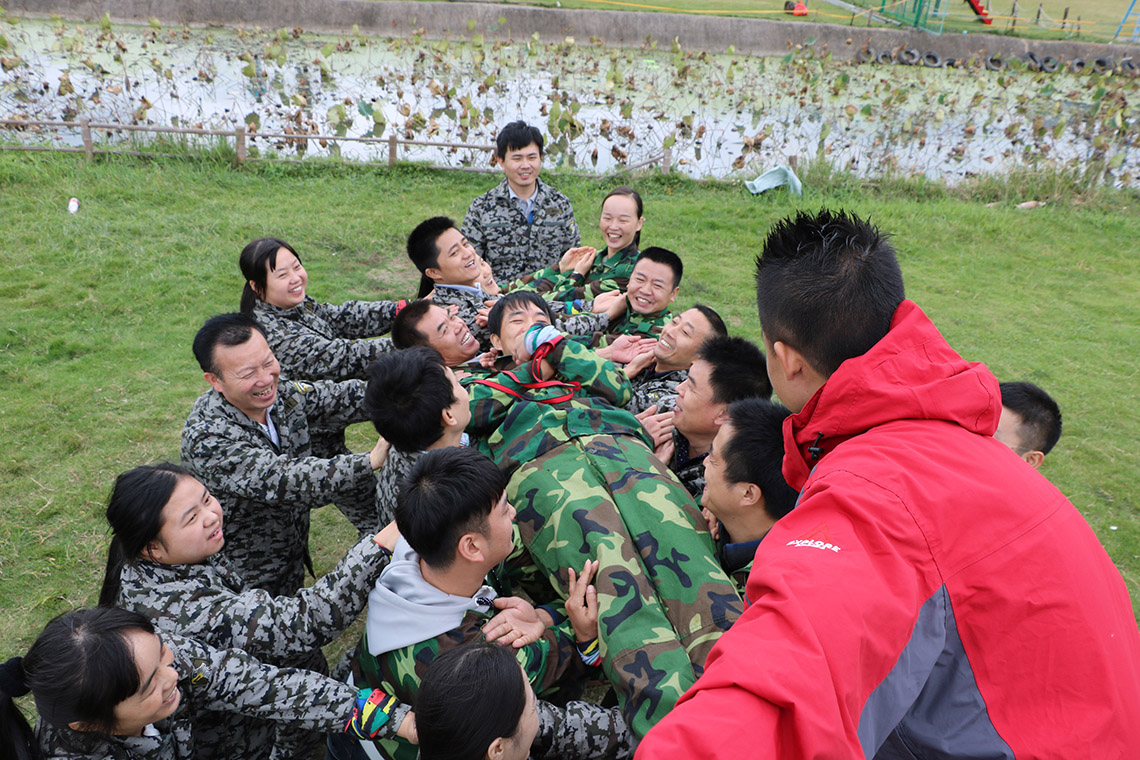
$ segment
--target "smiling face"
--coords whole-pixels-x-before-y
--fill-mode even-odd
[[[487,561],[497,565],[508,557],[514,549],[514,520],[516,512],[514,507],[509,503],[504,492],[489,514],[487,521],[487,530],[484,536],[487,544]]]
[[[695,353],[704,341],[713,334],[713,326],[706,316],[699,310],[694,308],[677,315],[662,331],[654,351],[654,356],[659,372],[668,369],[684,369],[691,366]]]
[[[280,366],[264,337],[256,330],[251,330],[250,338],[244,343],[234,346],[217,345],[214,349],[214,364],[219,373],[205,372],[205,377],[214,389],[223,395],[228,402],[255,421],[266,424],[266,413],[276,400],[278,379],[280,374]]]
[[[637,232],[641,230],[645,219],[637,214],[637,204],[633,197],[626,195],[611,195],[603,204],[600,222],[600,228],[606,242],[608,254],[613,254],[631,245]]]
[[[222,509],[209,490],[193,477],[181,476],[162,512],[162,523],[157,538],[148,544],[143,554],[144,558],[164,565],[196,564],[202,562],[222,549],[224,542]]]
[[[665,264],[647,259],[641,259],[636,264],[631,275],[627,291],[630,308],[637,313],[645,315],[655,314],[666,309],[676,298],[679,288],[674,282],[674,274],[672,268]]]
[[[425,274],[437,284],[474,286],[479,280],[481,275],[481,260],[464,235],[453,226],[441,234],[435,241],[439,252],[437,266],[426,268]]]
[[[710,451],[703,464],[705,487],[700,500],[701,507],[707,509],[719,518],[733,515],[741,500],[740,491],[743,484],[730,483],[725,474],[726,464],[722,455],[736,433],[730,422],[725,422],[717,432]]]
[[[698,359],[693,362],[687,378],[677,388],[674,421],[676,427],[687,439],[702,438],[712,439],[718,431],[720,426],[718,420],[724,415],[726,404],[715,402],[711,379],[712,366],[704,359]]]
[[[163,644],[156,635],[139,629],[132,629],[124,633],[138,671],[140,687],[136,694],[118,703],[114,709],[115,724],[112,733],[124,736],[139,736],[144,727],[168,717],[175,712],[180,702],[181,696],[178,686],[178,674],[174,667],[173,652]]]
[[[549,325],[550,321],[546,312],[536,304],[524,301],[520,301],[507,306],[501,322],[499,333],[491,336],[492,345],[504,355],[516,356],[525,355],[522,351],[522,339],[528,329],[535,324]]]
[[[425,336],[429,345],[439,352],[448,366],[457,366],[472,359],[479,351],[479,345],[464,321],[442,307],[432,304],[416,327],[417,331]]]
[[[304,301],[307,283],[307,272],[299,260],[287,248],[281,247],[276,251],[276,268],[271,270],[269,260],[266,258],[266,281],[264,293],[260,294],[267,303],[282,309],[294,308]],[[252,280],[249,286],[257,290]]]
[[[542,152],[534,142],[524,147],[517,149],[508,149],[505,156],[499,160],[511,188],[520,198],[529,198],[535,191],[542,160]]]

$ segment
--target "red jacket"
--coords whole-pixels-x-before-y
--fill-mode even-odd
[[[992,436],[1000,413],[999,384],[984,366],[961,360],[917,306],[907,300],[896,311],[889,334],[865,355],[844,362],[801,411],[785,421],[785,478],[802,493],[797,507],[774,526],[759,546],[746,592],[754,602],[711,652],[704,675],[643,741],[636,758],[914,758],[1115,758],[1140,756],[1140,636],[1123,580],[1084,519],[1056,488]]]

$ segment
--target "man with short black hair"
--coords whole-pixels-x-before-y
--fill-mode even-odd
[[[501,128],[496,140],[496,156],[505,176],[503,182],[472,202],[464,219],[461,231],[480,256],[490,264],[496,280],[504,283],[555,264],[566,250],[579,246],[580,237],[571,202],[564,195],[539,180],[544,142],[540,130],[521,121],[515,121]]]
[[[726,417],[727,406],[737,400],[755,397],[769,399],[772,390],[765,371],[765,357],[756,345],[740,337],[713,337],[705,341],[698,349],[687,377],[678,387],[674,405],[673,428],[670,438],[662,445],[658,445],[656,453],[670,468],[697,501],[701,499],[705,484],[703,463],[720,426]]]
[[[1140,745],[1140,635],[1126,586],[1087,522],[1057,489],[993,438],[1002,405],[997,381],[982,364],[964,362],[904,291],[901,269],[885,234],[853,214],[801,212],[774,225],[756,262],[757,301],[772,385],[793,414],[784,424],[784,479],[801,493],[796,508],[776,522],[759,546],[746,588],[751,605],[713,649],[701,679],[641,743],[637,758],[841,757],[908,758],[1122,757]]]
[[[207,320],[194,339],[193,351],[211,388],[195,402],[182,432],[181,460],[222,504],[227,524],[226,556],[249,586],[264,589],[275,595],[292,594],[303,585],[305,568],[312,569],[308,551],[309,511],[330,503],[348,491],[375,488],[374,472],[383,466],[389,447],[381,437],[371,452],[319,459],[310,455],[310,428],[332,430],[367,419],[362,408],[365,384],[359,380],[305,383],[281,380],[279,366],[256,320],[248,314],[222,314]],[[391,519],[377,514],[377,529]]]
[[[1049,394],[1039,387],[1029,382],[1002,382],[1000,386],[1002,405],[1001,415],[994,437],[1006,445],[1035,468],[1039,469],[1045,457],[1052,449],[1060,438],[1062,430],[1062,419],[1059,407]]]
[[[480,345],[467,324],[455,314],[427,299],[422,299],[413,302],[403,309],[394,322],[391,335],[395,348],[404,349],[414,346],[430,346],[439,352],[448,366],[458,366],[473,361],[480,352]]]
[[[700,303],[674,316],[668,325],[664,326],[652,350],[640,354],[624,366],[625,372],[630,379],[635,397],[626,408],[638,415],[655,406],[652,414],[672,411],[678,387],[687,377],[697,351],[708,338],[728,336],[727,328],[723,320],[715,310]]]

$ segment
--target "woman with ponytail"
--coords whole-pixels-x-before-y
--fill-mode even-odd
[[[394,523],[353,547],[331,572],[292,596],[273,596],[264,590],[248,588],[220,554],[225,542],[222,511],[216,499],[187,470],[169,463],[137,467],[118,476],[105,510],[113,534],[99,604],[123,607],[148,617],[160,630],[196,638],[216,648],[241,648],[254,657],[274,664],[328,672],[320,647],[337,637],[363,611],[369,591],[390,559],[397,535]],[[296,751],[297,745],[319,743],[319,737],[290,737],[283,733],[278,742]],[[268,752],[271,743],[251,747],[254,756]],[[230,749],[229,731],[219,730],[219,740]]]
[[[192,639],[165,633],[160,637],[147,619],[126,609],[100,608],[68,612],[50,622],[24,657],[13,658],[0,667],[0,754],[22,760],[71,759],[187,760],[198,757],[215,757],[199,743],[201,722],[209,722],[216,712],[236,713],[289,724],[319,733],[347,732],[358,738],[390,738],[399,734],[414,741],[414,724],[407,708],[378,691],[358,690],[320,674],[298,669],[281,669],[260,663],[239,650],[219,650]],[[34,734],[11,699],[31,691],[40,718]],[[233,736],[235,744],[247,737]]]

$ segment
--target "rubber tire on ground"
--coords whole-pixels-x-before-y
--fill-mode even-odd
[[[857,50],[856,58],[859,63],[868,63],[876,59],[876,52],[868,47],[864,46]]]
[[[1052,56],[1047,56],[1040,62],[1041,70],[1047,73],[1055,73],[1059,67],[1059,63],[1058,59]]]
[[[995,53],[987,58],[985,62],[985,69],[992,71],[1001,71],[1005,65],[1003,60],[1000,54]]]
[[[889,64],[894,63],[894,57],[890,51],[884,50],[877,54],[875,59],[878,64]]]
[[[914,48],[911,48],[901,51],[898,58],[899,62],[905,65],[917,65],[921,59],[921,56],[918,50]]]
[[[1111,58],[1098,58],[1093,61],[1093,70],[1097,73],[1105,73],[1113,69],[1113,63]]]
[[[1041,66],[1041,61],[1035,52],[1031,51],[1026,53],[1026,60],[1031,70],[1036,71],[1040,70]]]
[[[1080,73],[1084,71],[1087,65],[1086,60],[1079,58],[1071,61],[1070,66],[1072,73]]]
[[[946,63],[935,51],[928,51],[923,55],[922,60],[925,66],[935,68],[945,67]]]
[[[1121,73],[1127,75],[1134,77],[1140,74],[1140,67],[1130,58],[1125,58],[1120,62],[1119,67]]]

